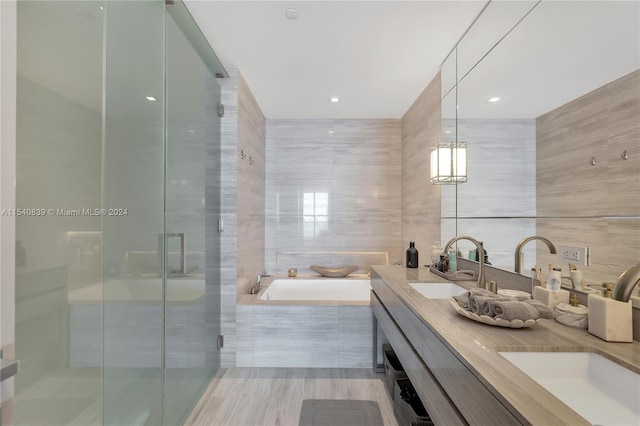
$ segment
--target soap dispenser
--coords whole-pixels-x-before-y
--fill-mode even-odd
[[[633,338],[632,325],[632,305],[631,301],[625,302],[611,299],[614,283],[603,283],[603,295],[601,296],[593,293],[588,295],[588,306],[589,310],[588,323],[588,332],[606,341],[615,342],[632,342]]]
[[[418,251],[415,247],[415,243],[414,241],[410,241],[410,246],[407,250],[406,253],[406,267],[409,268],[417,268],[419,264],[418,259]]]

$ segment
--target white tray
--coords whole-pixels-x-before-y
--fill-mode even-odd
[[[472,320],[489,325],[510,328],[527,328],[537,323],[540,319],[523,321],[518,319],[510,321],[495,318],[483,315],[478,315],[461,307],[454,298],[450,298],[449,302],[456,312],[461,315]]]

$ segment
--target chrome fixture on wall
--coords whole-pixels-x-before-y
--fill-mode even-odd
[[[438,141],[431,147],[430,160],[430,180],[432,184],[454,184],[467,182],[467,172],[466,157],[467,143],[463,141]]]
[[[624,271],[617,280],[614,286],[612,298],[619,301],[625,302],[629,301],[633,290],[640,282],[640,262]]]
[[[552,255],[557,253],[556,249],[554,245],[551,241],[544,237],[538,236],[530,236],[520,241],[516,247],[514,257],[514,266],[515,264],[514,272],[521,273],[522,257],[522,249],[524,245],[533,240],[540,240],[546,243]]]

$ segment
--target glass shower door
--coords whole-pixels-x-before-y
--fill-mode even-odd
[[[165,362],[164,408],[166,425],[183,424],[218,368],[220,361],[216,344],[220,329],[219,233],[217,220],[220,214],[220,119],[218,112],[221,90],[215,75],[224,74],[224,70],[181,1],[166,5],[165,35],[166,39],[166,169],[165,184],[166,190],[165,219],[166,223]]]
[[[220,365],[216,343],[220,330],[219,241],[218,226],[220,195],[220,118],[217,113],[221,90],[215,77],[226,73],[182,2],[132,1],[106,3],[106,100],[104,162],[104,207],[124,210],[123,215],[104,217],[104,424],[109,425],[182,425]]]
[[[162,256],[164,249],[160,236],[164,234],[165,164],[164,140],[165,64],[164,37],[165,1],[108,1],[105,5],[105,98],[103,148],[103,207],[113,213],[103,216],[103,288],[104,425],[163,425],[164,347],[164,280]]]

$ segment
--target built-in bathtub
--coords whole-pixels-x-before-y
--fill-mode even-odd
[[[319,301],[370,302],[370,279],[344,279],[328,278],[326,279],[275,279],[261,295],[259,299],[270,301],[283,301],[287,300],[304,301]]]
[[[244,295],[239,298],[236,321],[237,332],[236,363],[241,367],[372,368],[373,327],[370,299],[370,279],[365,275],[342,279],[326,278],[300,277],[292,279],[276,277],[260,295]]]

